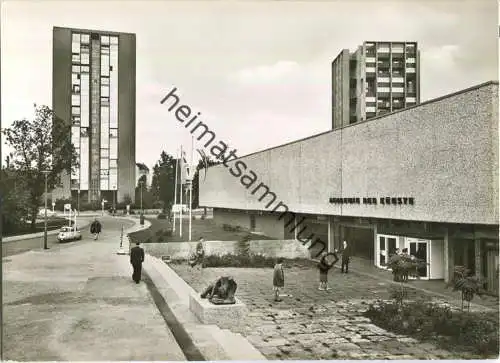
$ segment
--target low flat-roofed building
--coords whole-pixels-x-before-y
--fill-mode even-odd
[[[352,245],[354,255],[371,259],[376,266],[385,268],[389,257],[398,248],[408,248],[410,253],[426,260],[429,264],[421,273],[422,278],[450,280],[455,265],[467,266],[477,274],[486,277],[488,289],[498,292],[498,199],[498,82],[489,82],[422,103],[416,106],[359,123],[251,154],[210,168],[204,182],[200,184],[200,206],[213,207],[215,222],[237,225],[280,239],[311,240],[329,250],[340,247],[343,239]]]

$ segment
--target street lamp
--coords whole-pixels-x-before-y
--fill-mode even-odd
[[[113,186],[113,217],[115,214],[115,200],[116,186]]]
[[[141,213],[142,214],[144,214],[143,209],[143,182],[142,180],[138,183],[140,183],[140,197],[141,195],[140,199]]]
[[[80,182],[78,183],[77,200],[77,206],[78,216],[80,212]]]
[[[48,249],[47,240],[47,196],[48,192],[47,183],[48,173],[51,171],[45,170],[44,171],[40,171],[44,174],[45,178],[45,195],[44,199],[45,201],[44,206],[45,204],[44,219],[44,249]]]

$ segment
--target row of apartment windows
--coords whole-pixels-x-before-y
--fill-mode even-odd
[[[90,132],[89,127],[81,127],[80,130],[80,137],[90,137]],[[118,129],[114,128],[110,128],[109,131],[109,137],[112,138],[118,138]],[[98,129],[94,128],[93,133],[97,132],[97,130]],[[77,136],[77,134],[73,133],[73,137]]]

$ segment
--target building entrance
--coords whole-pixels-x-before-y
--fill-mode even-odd
[[[395,253],[397,246],[398,237],[396,236],[382,235],[378,235],[377,248],[376,254],[377,258],[376,262],[377,266],[383,268],[387,268],[389,261],[390,256]]]
[[[426,265],[418,268],[418,275],[422,278],[426,279],[429,278],[429,268],[430,264],[429,255],[429,249],[430,245],[429,241],[425,240],[421,240],[413,239],[408,238],[408,242],[409,252],[410,256],[414,256],[418,259],[424,261]]]

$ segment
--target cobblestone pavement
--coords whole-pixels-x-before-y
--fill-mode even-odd
[[[272,287],[272,269],[228,268],[220,268],[192,269],[185,265],[170,265],[180,276],[196,290],[200,291],[219,276],[226,275],[233,276],[238,284],[237,296],[248,306],[249,313],[245,321],[237,326],[223,327],[242,334],[269,359],[443,359],[460,358],[455,354],[441,349],[432,344],[419,342],[412,338],[391,333],[372,324],[362,313],[367,310],[368,303],[378,298],[389,299],[388,288],[389,284],[353,273],[342,274],[337,270],[330,271],[329,280],[330,291],[318,291],[318,273],[316,269],[294,267],[285,270],[285,288],[283,302],[273,302]]]

